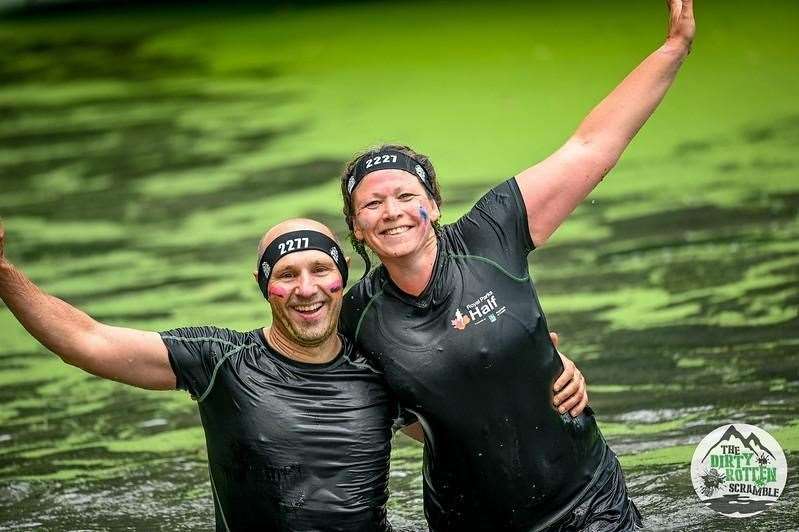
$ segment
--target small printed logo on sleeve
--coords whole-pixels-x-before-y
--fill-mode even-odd
[[[456,308],[455,319],[451,320],[452,326],[457,330],[464,330],[468,325],[472,324],[477,325],[485,322],[494,323],[506,310],[506,306],[500,306],[493,291],[488,291],[479,298],[467,305],[465,313],[459,308]]]

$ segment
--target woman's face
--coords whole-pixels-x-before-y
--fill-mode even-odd
[[[352,199],[354,210],[354,233],[357,239],[362,241],[381,259],[408,256],[421,248],[433,234],[432,223],[438,220],[440,216],[438,206],[428,196],[425,189],[416,176],[401,170],[391,169],[377,171],[367,175],[355,190]]]

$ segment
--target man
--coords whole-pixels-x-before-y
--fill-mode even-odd
[[[143,388],[161,390],[179,388],[189,391],[198,402],[208,450],[210,476],[218,530],[311,530],[390,531],[386,510],[391,430],[400,411],[378,376],[347,339],[336,333],[347,272],[345,257],[328,228],[310,219],[287,220],[270,229],[259,243],[256,281],[272,309],[273,325],[244,333],[213,327],[182,328],[158,333],[106,325],[39,289],[5,258],[5,233],[0,225],[0,297],[30,334],[65,361],[93,374]],[[564,390],[555,398],[560,401],[578,391],[569,401],[580,401],[584,393],[579,375],[567,361],[568,369],[556,384]]]

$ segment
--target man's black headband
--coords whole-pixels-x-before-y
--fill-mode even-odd
[[[348,178],[347,185],[347,191],[350,198],[355,189],[368,174],[375,171],[387,169],[396,169],[403,170],[418,177],[421,183],[430,195],[435,196],[426,171],[418,161],[402,152],[391,149],[386,149],[376,153],[365,154],[359,158]]]
[[[319,250],[331,257],[341,274],[343,283],[342,288],[346,285],[348,277],[348,267],[343,252],[336,242],[323,233],[311,230],[300,230],[298,231],[288,232],[274,239],[265,249],[259,261],[257,278],[259,287],[265,298],[269,299],[267,286],[273,269],[277,262],[283,257],[294,252],[310,250]]]

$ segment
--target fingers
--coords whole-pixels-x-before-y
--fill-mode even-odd
[[[558,377],[553,386],[553,391],[558,392],[571,381],[573,380],[575,370],[575,366],[573,362],[564,356],[562,354],[558,353],[561,358],[562,363],[564,367],[563,371],[559,377]]]
[[[558,409],[560,413],[564,413],[569,410],[578,405],[579,403],[586,394],[585,379],[579,370],[575,369],[574,377],[553,399],[553,403]]]
[[[559,346],[559,335],[555,332],[551,332],[549,334],[553,345],[557,350]]]
[[[573,418],[581,414],[588,403],[587,383],[586,380],[582,374],[580,374],[579,392],[574,395],[581,397],[576,406],[572,407],[570,410],[570,414]]]
[[[574,397],[580,391],[580,381],[577,379],[572,379],[553,399],[553,403],[558,409],[560,413],[563,413],[570,408],[576,405],[579,401],[580,397]]]
[[[688,20],[692,23],[694,22],[693,4],[693,0],[683,0],[681,10],[681,18]]]
[[[669,10],[669,34],[673,33],[674,29],[678,25],[680,18],[682,10],[682,0],[667,0],[667,6]]]
[[[693,12],[693,0],[667,0],[667,4],[669,9],[669,17],[668,38],[681,41],[690,46],[693,40],[695,32],[695,24]]]
[[[571,409],[570,414],[572,417],[576,417],[580,415],[584,410],[589,402],[587,393],[584,394],[582,399],[577,406]]]
[[[562,362],[564,369],[562,373],[554,383],[553,388],[556,393],[553,399],[553,404],[558,410],[562,414],[568,411],[574,417],[580,415],[588,403],[587,387],[585,378],[581,372],[569,358],[558,352]],[[550,333],[553,344],[557,346],[558,338],[557,333]]]
[[[669,4],[670,16],[673,25],[678,22],[689,20],[693,20],[693,0],[670,0],[666,3]]]

